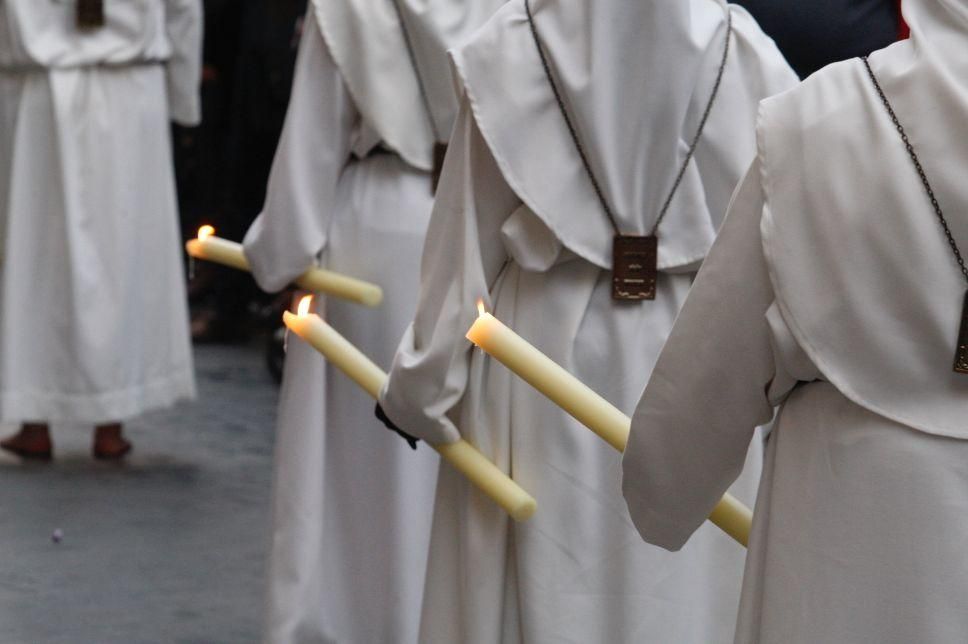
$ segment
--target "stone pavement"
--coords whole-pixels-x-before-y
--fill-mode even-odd
[[[242,644],[259,641],[271,474],[271,455],[277,390],[264,366],[260,348],[207,346],[196,349],[199,401],[132,421],[127,431],[136,448],[124,464],[99,463],[90,459],[90,428],[54,426],[55,460],[50,464],[21,463],[12,457],[0,456],[0,644]],[[63,540],[56,545],[50,536],[56,529],[63,530]]]

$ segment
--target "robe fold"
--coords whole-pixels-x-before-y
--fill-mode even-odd
[[[102,423],[121,420],[195,395],[170,145],[169,119],[188,125],[198,123],[201,44],[201,9],[197,0],[105,0],[105,27],[78,31],[74,3],[7,0],[0,4],[0,422],[63,421]]]
[[[768,442],[745,573],[735,642],[801,644],[820,642],[962,642],[968,632],[968,562],[962,548],[968,534],[968,430],[968,379],[952,370],[966,286],[916,170],[861,61],[854,59],[825,68],[793,90],[763,102],[758,120],[758,155],[734,197],[725,224],[701,270],[636,411],[624,465],[624,489],[632,518],[645,540],[673,550],[683,546],[739,472],[755,426],[779,410]],[[968,6],[953,0],[912,0],[903,6],[913,37],[872,55],[870,63],[921,161],[958,243],[968,241],[968,198],[956,169],[968,165],[968,147],[950,136],[962,126],[968,105]]]

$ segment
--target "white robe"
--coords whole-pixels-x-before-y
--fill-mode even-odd
[[[0,327],[0,422],[69,421],[98,423],[121,420],[195,395],[188,329],[183,269],[170,148],[169,118],[190,125],[199,120],[198,88],[201,50],[201,9],[197,0],[105,1],[106,27],[80,33],[74,26],[74,3],[28,0],[6,0],[0,4]]]
[[[756,507],[736,637],[736,643],[803,644],[821,642],[963,642],[968,632],[968,560],[963,552],[968,533],[968,378],[952,371],[965,285],[918,175],[861,61],[851,60],[824,69],[787,94],[763,102],[758,130],[759,155],[735,196],[723,228],[698,277],[638,407],[624,464],[624,488],[632,516],[645,539],[673,550],[683,545],[739,471],[755,425],[768,419],[779,404]],[[968,96],[968,6],[953,0],[911,0],[904,6],[913,37],[873,55],[870,62],[919,156],[960,246],[968,241],[968,201],[959,172],[968,162],[968,148],[950,138],[963,125]]]
[[[416,642],[438,458],[426,446],[415,452],[374,418],[374,400],[300,339],[290,336],[277,427],[273,510],[265,640],[273,644],[313,642]],[[432,204],[429,173],[408,166],[396,153],[375,149],[381,138],[361,114],[320,32],[317,20],[310,13],[301,46],[289,110],[270,178],[264,210],[245,237],[245,249],[259,285],[272,292],[280,289],[318,260],[327,268],[382,285],[385,299],[377,310],[332,298],[318,306],[330,324],[379,365],[388,366],[397,342],[413,312],[420,252]]]
[[[591,192],[584,175],[575,175],[576,186],[550,182],[548,168],[566,161],[541,155],[550,150],[575,157],[570,140],[536,140],[532,131],[508,129],[506,118],[539,129],[563,129],[529,39],[504,41],[505,29],[522,29],[521,3],[511,3],[454,58],[467,92],[453,135],[425,247],[419,310],[397,353],[382,403],[389,417],[406,430],[431,441],[452,441],[459,433],[538,499],[537,513],[527,522],[517,524],[450,467],[441,467],[421,628],[421,642],[635,642],[704,643],[726,641],[732,635],[744,550],[712,526],[702,529],[686,556],[677,557],[640,543],[621,499],[621,455],[505,369],[471,347],[464,335],[476,316],[475,300],[482,297],[495,316],[629,414],[692,281],[690,261],[660,273],[655,302],[617,303],[611,301],[611,274],[596,261],[609,250],[596,244],[594,218],[605,218],[595,205],[581,213],[564,206],[553,212],[539,208],[565,189]],[[736,181],[753,152],[753,120],[758,91],[788,87],[793,76],[747,16],[736,12],[734,58],[723,89],[724,111],[716,112],[690,174],[686,197],[703,232],[715,226],[712,213],[725,211],[724,194],[711,188],[725,175]],[[506,91],[506,84],[530,84],[492,72],[487,57],[517,59],[522,78],[537,78],[530,91]],[[747,472],[732,491],[748,503],[753,499],[762,451],[753,447]],[[707,102],[710,83],[682,101],[690,116],[677,115],[684,137]],[[719,58],[725,31],[722,12],[718,4],[704,34]],[[515,111],[519,105],[545,105],[550,120],[537,121],[529,111]],[[638,227],[649,213],[642,208],[627,211]],[[492,109],[499,96],[511,96],[504,114]],[[676,169],[670,165],[656,182],[669,182]],[[544,182],[526,176],[544,172]],[[688,230],[677,237],[689,242]]]

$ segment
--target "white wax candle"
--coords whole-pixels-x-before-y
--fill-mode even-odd
[[[378,397],[387,376],[380,368],[316,314],[301,311],[298,315],[287,311],[282,316],[287,328],[311,345],[332,364],[349,377],[374,398]],[[305,299],[300,304],[301,308],[307,300]]]
[[[317,293],[322,293],[373,307],[379,305],[383,298],[382,289],[377,285],[317,267],[312,267],[294,281],[302,289]],[[213,236],[212,227],[201,227],[198,238],[190,240],[186,243],[186,249],[189,255],[195,258],[210,261],[248,272],[250,267],[241,244]]]
[[[189,255],[197,259],[209,261],[245,271],[250,271],[250,266],[244,254],[241,244],[213,236],[200,237],[189,240],[186,244],[186,249]]]
[[[465,336],[557,404],[577,420],[600,436],[617,450],[624,451],[629,436],[630,420],[620,411],[489,313],[483,311]]]
[[[308,301],[305,297],[300,304],[300,314],[284,313],[284,321],[287,327],[302,338],[373,397],[377,398],[387,377],[382,370],[317,315],[308,313]],[[516,521],[525,521],[536,511],[536,501],[516,483],[475,448],[463,439],[454,443],[432,446],[438,453],[473,484],[506,511]]]
[[[597,434],[617,450],[623,452],[627,444],[630,431],[631,419],[517,334],[492,315],[483,310],[483,305],[479,303],[480,315],[466,335],[469,340],[503,364],[585,426]],[[727,492],[709,517],[711,521],[744,546],[748,544],[752,512]]]

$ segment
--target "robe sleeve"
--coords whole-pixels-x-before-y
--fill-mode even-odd
[[[764,204],[758,162],[754,162],[734,197],[722,229],[702,267],[658,361],[634,415],[630,439],[623,460],[623,490],[633,521],[644,540],[670,550],[678,550],[710,514],[719,499],[741,472],[756,427],[771,420],[773,409],[766,393],[776,370],[767,313],[774,299],[759,228]]]
[[[306,26],[298,55],[290,104],[270,174],[264,207],[245,236],[244,247],[254,276],[260,287],[269,292],[278,291],[315,264],[326,243],[330,221],[336,201],[339,176],[350,158],[352,133],[358,114],[311,10],[305,21]]]
[[[201,80],[203,17],[200,0],[166,0],[166,31],[172,50],[171,55],[166,66],[166,79],[170,116],[173,121],[184,126],[198,125],[201,121],[201,107],[200,86]]]
[[[415,320],[408,328],[395,355],[388,382],[381,395],[380,402],[387,416],[406,432],[433,444],[450,443],[460,438],[456,426],[448,416],[459,402],[466,388],[473,345],[464,337],[477,315],[476,302],[481,298],[490,306],[488,288],[498,276],[508,257],[500,236],[500,227],[520,202],[503,178],[471,115],[466,99],[461,106],[446,158],[424,249],[421,270],[421,288]]]

